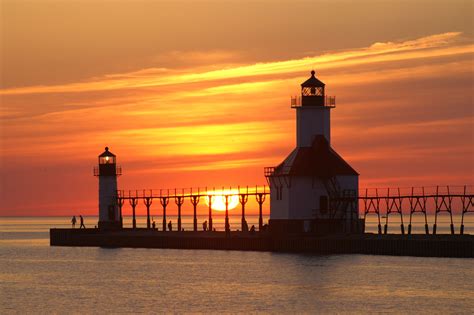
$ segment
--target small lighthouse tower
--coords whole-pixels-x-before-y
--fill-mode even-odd
[[[122,224],[119,209],[116,203],[117,191],[117,177],[121,175],[121,168],[116,166],[116,156],[111,152],[110,152],[108,147],[105,147],[105,151],[98,156],[98,166],[94,167],[94,176],[97,176],[99,180],[99,218],[98,227],[102,229],[105,228],[121,228]]]
[[[325,95],[325,84],[315,77],[315,71],[311,71],[311,77],[301,84],[301,97],[291,97],[291,107],[296,110],[296,147],[281,164],[275,167],[265,167],[265,175],[271,188],[270,213],[270,228],[273,232],[282,233],[297,233],[306,232],[320,234],[343,233],[349,233],[357,231],[359,227],[357,198],[358,190],[358,173],[330,146],[330,111],[335,108],[335,97]]]

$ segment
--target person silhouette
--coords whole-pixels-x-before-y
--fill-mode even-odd
[[[227,221],[225,224],[225,232],[228,233],[230,232],[230,223]]]
[[[84,228],[85,229],[86,228],[84,224],[84,220],[82,216],[83,215],[78,216],[80,217],[80,228]]]
[[[76,225],[77,220],[75,216],[73,216],[71,220],[72,226],[72,228],[75,228],[75,223]]]
[[[172,221],[170,220],[168,224],[168,227],[169,231],[172,231]]]
[[[207,231],[207,220],[203,222],[203,231]]]
[[[253,224],[250,229],[250,233],[253,233],[251,234],[255,233],[255,227]]]
[[[156,229],[156,224],[154,220],[152,223],[152,229]]]
[[[244,222],[242,230],[244,232],[249,232],[249,230],[248,225],[246,220],[244,220]]]

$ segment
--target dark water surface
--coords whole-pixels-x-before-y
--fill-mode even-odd
[[[472,314],[474,310],[474,259],[395,257],[386,256],[340,255],[325,256],[226,251],[154,249],[124,249],[49,247],[48,228],[62,226],[67,218],[0,218],[0,313],[71,313],[114,313],[211,312],[332,313],[355,313]]]

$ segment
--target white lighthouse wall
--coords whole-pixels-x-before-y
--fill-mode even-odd
[[[276,191],[276,187],[271,187],[270,214],[270,219],[296,219],[303,220],[319,218],[329,218],[329,212],[320,213],[320,196],[329,196],[322,180],[308,176],[294,176],[291,180],[291,186],[283,186],[282,199],[277,201]],[[358,176],[336,176],[341,190],[352,190],[356,192],[356,198],[358,195]],[[350,221],[350,208],[348,207],[346,217]],[[358,203],[356,209],[358,214]]]
[[[104,222],[109,221],[108,210],[109,206],[114,204],[114,198],[116,194],[117,190],[117,176],[99,176],[99,221]],[[118,207],[114,207],[115,215],[115,221],[120,221],[119,210],[118,212]]]
[[[330,108],[322,106],[306,106],[308,107],[301,106],[296,109],[297,121],[297,147],[311,147],[314,136],[319,135],[324,135],[330,144]]]
[[[287,185],[282,185],[282,198],[280,199],[277,198],[277,188],[275,184],[271,184],[270,189],[270,210],[271,208],[270,215],[270,219],[274,220],[277,219],[288,219],[289,217],[288,213],[289,207],[289,193]]]
[[[290,192],[289,191],[290,198],[289,215],[289,219],[314,219],[319,211],[319,195],[327,195],[326,189],[320,180],[307,176],[292,177]]]
[[[283,185],[282,190],[282,196],[280,200],[277,199],[276,187],[272,186],[271,189],[270,210],[270,219],[292,220],[297,219],[314,219],[319,211],[319,199],[321,195],[327,195],[326,189],[320,180],[305,176],[300,176],[298,177],[292,177],[291,186]]]

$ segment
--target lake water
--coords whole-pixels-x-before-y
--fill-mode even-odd
[[[357,255],[333,255],[327,256],[227,251],[152,249],[122,249],[49,247],[49,227],[65,227],[70,218],[0,218],[0,313],[118,313],[213,312],[330,313],[397,313],[472,314],[474,309],[474,259],[400,257]],[[86,218],[86,224],[92,225],[95,218]],[[185,228],[191,228],[190,222],[185,219]],[[253,216],[249,220],[252,225],[257,222]],[[139,224],[144,224],[144,218],[139,217]]]

